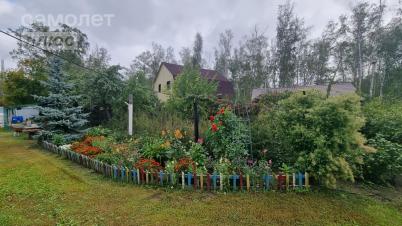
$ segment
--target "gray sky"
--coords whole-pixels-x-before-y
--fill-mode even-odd
[[[112,58],[112,63],[128,66],[135,56],[144,50],[149,49],[152,42],[161,43],[164,47],[172,46],[177,56],[182,46],[191,46],[196,32],[200,32],[204,39],[204,57],[212,59],[213,48],[217,42],[219,33],[227,29],[232,29],[237,40],[249,33],[256,24],[270,38],[274,38],[275,32],[277,11],[278,5],[284,3],[285,0],[154,0],[123,0],[119,1],[93,0],[34,0],[0,0],[0,29],[16,28],[23,23],[24,19],[33,16],[43,15],[47,18],[61,16],[64,20],[71,19],[66,15],[73,15],[76,19],[83,15],[111,15],[110,25],[104,22],[100,25],[84,24],[78,27],[87,34],[92,47],[96,45],[107,48]],[[311,26],[312,37],[317,37],[321,32],[328,21],[337,19],[339,15],[349,13],[351,8],[356,1],[352,0],[294,0],[296,13],[299,17],[304,18],[306,26]],[[14,67],[15,63],[8,54],[15,46],[15,41],[10,38],[0,34],[0,57],[6,61],[6,68]],[[388,17],[393,14],[400,0],[384,0],[388,6],[387,11]],[[371,0],[371,2],[379,3],[379,0]],[[45,24],[52,23],[47,20]]]

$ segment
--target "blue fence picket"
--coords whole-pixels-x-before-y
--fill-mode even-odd
[[[269,190],[270,188],[270,183],[273,177],[271,176],[273,175],[265,175],[263,176],[264,182],[264,186],[265,190]]]
[[[236,191],[237,189],[237,181],[240,177],[239,176],[235,174],[235,175],[230,176],[230,179],[232,179],[233,187],[233,191]]]

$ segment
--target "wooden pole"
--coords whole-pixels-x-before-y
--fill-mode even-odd
[[[129,94],[128,101],[128,103],[126,103],[128,106],[128,112],[129,116],[128,121],[128,133],[131,137],[133,134],[133,95],[131,94]]]
[[[198,101],[196,96],[194,99],[194,104],[193,102],[194,106],[194,132],[195,142],[198,142],[199,136],[199,120],[198,105]]]

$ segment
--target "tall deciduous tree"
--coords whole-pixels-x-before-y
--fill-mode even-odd
[[[304,27],[304,22],[294,15],[293,8],[295,7],[288,0],[287,3],[279,6],[278,21],[276,31],[277,31],[276,42],[276,49],[277,47],[276,57],[278,61],[279,85],[280,87],[292,86],[295,82],[296,76],[297,44],[305,38],[305,34],[306,30]]]
[[[202,37],[200,33],[197,33],[195,37],[195,39],[193,47],[192,64],[193,67],[196,67],[201,68],[202,64],[202,57],[203,45],[203,41]]]

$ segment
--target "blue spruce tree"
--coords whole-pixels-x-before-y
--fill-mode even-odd
[[[72,91],[73,85],[66,82],[62,70],[61,72],[62,61],[55,57],[50,59],[49,66],[50,70],[49,79],[44,84],[48,91],[48,96],[33,96],[38,103],[39,109],[39,115],[36,119],[43,129],[39,135],[39,139],[44,140],[49,140],[58,135],[62,135],[67,143],[68,142],[80,138],[82,134],[83,130],[82,130],[88,121],[87,120],[88,114],[82,112],[82,107],[78,105],[79,95],[72,95]]]

